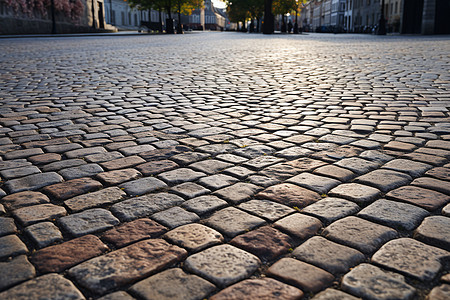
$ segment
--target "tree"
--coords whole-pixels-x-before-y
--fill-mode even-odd
[[[177,32],[182,34],[181,27],[181,14],[190,14],[193,9],[197,8],[202,7],[203,0],[128,0],[130,7],[145,10],[150,10],[152,9],[160,11],[160,16],[159,20],[160,24],[160,28],[162,29],[161,18],[161,12],[163,11],[168,14],[168,18],[166,21],[166,33],[174,33],[173,28],[172,10],[175,8],[178,14],[178,25]]]
[[[243,30],[245,30],[245,23],[249,16],[248,4],[248,0],[227,0],[227,11],[228,17],[232,23],[233,22],[237,23],[242,22],[243,24]]]
[[[286,27],[285,14],[289,13],[296,10],[298,6],[296,0],[274,0],[272,6],[272,10],[273,14],[278,15],[278,14],[282,15],[282,21],[283,23],[281,31],[286,33]]]

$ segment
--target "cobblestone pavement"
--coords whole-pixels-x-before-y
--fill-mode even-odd
[[[449,251],[450,247],[450,37],[383,37],[359,35],[280,35],[268,36],[231,33],[205,33],[168,36],[85,37],[0,40],[0,174],[2,181],[0,207],[0,299],[223,299],[426,299],[450,299]]]

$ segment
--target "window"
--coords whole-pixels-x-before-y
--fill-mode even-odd
[[[113,9],[112,11],[111,18],[111,24],[115,24],[116,20],[116,13]]]
[[[398,2],[395,2],[395,6],[394,13],[397,14],[398,10]]]
[[[125,25],[125,14],[122,10],[121,15],[121,25]]]
[[[134,14],[134,25],[137,26],[138,26],[138,21],[137,14]]]
[[[131,13],[129,11],[128,16],[128,25],[132,25]]]

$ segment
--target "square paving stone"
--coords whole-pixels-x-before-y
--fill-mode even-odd
[[[239,180],[233,177],[227,175],[221,174],[215,174],[217,175],[213,175],[201,178],[199,181],[200,184],[211,190],[215,190],[223,188],[231,185],[239,181]]]
[[[267,299],[290,300],[297,300],[303,298],[303,292],[296,288],[273,279],[269,278],[262,278],[258,279],[248,279],[235,284],[227,288],[212,296],[209,300],[227,300],[250,299]]]
[[[450,201],[450,196],[435,191],[413,186],[405,186],[394,190],[386,194],[386,197],[392,199],[417,205],[430,211],[436,210],[438,208],[444,205]]]
[[[438,167],[431,169],[424,174],[430,176],[431,176],[438,179],[445,180],[450,180],[450,168],[442,167]]]
[[[47,274],[25,282],[0,293],[0,299],[48,299],[50,294],[52,299],[60,299],[83,300],[86,298],[82,294],[73,284],[73,283],[66,279],[62,276],[57,274]]]
[[[450,285],[448,284],[443,284],[439,286],[433,288],[427,297],[427,299],[438,300],[444,300],[449,298],[450,296]]]
[[[152,175],[156,175],[164,172],[172,170],[178,167],[178,164],[169,160],[162,160],[158,161],[154,161],[138,165],[136,168],[137,169],[143,174],[146,176]]]
[[[99,255],[108,250],[108,247],[101,242],[100,239],[92,235],[88,235],[59,244],[45,248],[33,253],[31,257],[31,261],[40,273],[48,273],[53,272],[57,273],[91,258]]]
[[[43,187],[61,182],[63,181],[63,178],[58,174],[54,172],[47,172],[49,173],[35,174],[31,175],[17,179],[7,181],[5,185],[11,193],[15,193],[24,191],[37,190]]]
[[[329,196],[348,199],[359,204],[366,204],[371,202],[378,197],[382,193],[377,189],[369,186],[356,183],[345,183],[338,186],[334,188],[329,192]]]
[[[26,227],[24,232],[28,234],[36,245],[40,248],[45,247],[55,242],[63,240],[62,234],[57,226],[50,222],[42,222]]]
[[[187,254],[185,250],[173,245],[168,244],[166,241],[159,239],[152,239],[139,242],[126,247],[89,260],[69,269],[68,274],[74,278],[82,286],[96,294],[103,294],[111,290],[134,282],[146,277],[183,259]]]
[[[45,195],[39,192],[26,191],[21,192],[5,196],[1,200],[5,207],[10,210],[14,210],[18,208],[39,204],[48,203],[50,202],[49,198]]]
[[[424,220],[417,229],[414,234],[414,238],[437,247],[445,249],[450,252],[450,218],[443,216],[431,216],[424,219]]]
[[[103,172],[103,169],[97,164],[85,164],[87,165],[82,165],[77,167],[69,168],[61,170],[58,173],[66,180],[74,179],[84,177],[90,177],[102,172]]]
[[[417,186],[428,189],[431,189],[445,194],[450,195],[450,182],[436,179],[427,177],[422,177],[414,180],[411,184]]]
[[[327,176],[338,180],[342,182],[343,182],[347,181],[351,179],[355,176],[353,172],[349,170],[333,165],[326,165],[315,169],[313,173],[320,175]]]
[[[361,299],[348,294],[341,291],[330,288],[327,289],[319,293],[311,299],[314,300],[356,300]]]
[[[256,195],[256,197],[260,198],[274,201],[291,207],[295,207],[302,208],[321,199],[321,196],[315,192],[296,185],[287,183],[283,183],[269,187],[264,190]]]
[[[135,300],[135,298],[134,298],[125,292],[123,291],[117,291],[119,292],[114,292],[106,295],[102,297],[98,298],[98,300]]]
[[[265,176],[257,175],[253,175],[247,178],[249,182],[258,186],[267,187],[280,183],[280,180],[273,178]]]
[[[209,280],[222,287],[229,285],[238,281],[249,277],[257,270],[260,265],[260,261],[256,256],[230,245],[218,245],[195,254],[187,258],[185,262],[185,266],[188,270]]]
[[[174,170],[162,173],[157,176],[169,184],[179,184],[185,182],[191,181],[195,181],[200,178],[206,176],[206,174],[202,172],[197,172],[192,170],[188,168],[179,168]]]
[[[17,229],[13,218],[8,218],[0,217],[0,236],[3,236],[9,234],[13,234],[17,232]]]
[[[101,183],[90,178],[79,178],[48,186],[43,189],[44,192],[48,194],[52,197],[58,200],[63,200],[83,194],[97,190],[103,187]]]
[[[104,209],[99,208],[95,208],[78,213],[63,217],[59,219],[59,224],[73,236],[77,236],[76,237],[91,233],[102,231],[109,229],[116,225],[120,223],[118,219],[113,216],[110,212]]]
[[[131,243],[145,239],[150,238],[156,238],[160,236],[166,232],[167,228],[150,219],[144,218],[125,223],[120,225],[112,229],[105,232],[101,237],[105,241],[112,244],[117,247],[122,247]]]
[[[0,273],[0,290],[4,289],[17,284],[24,281],[35,277],[36,273],[34,268],[32,264],[30,263],[25,255],[21,255],[16,257],[11,260],[4,262],[0,262],[0,269],[2,270]]]
[[[197,162],[194,163],[189,165],[189,167],[195,170],[211,175],[219,172],[225,169],[233,166],[233,164],[213,159],[208,159],[210,160],[205,160]]]
[[[103,172],[96,175],[96,178],[108,185],[117,185],[127,181],[133,180],[138,178],[142,176],[142,174],[136,170],[134,169],[123,169],[121,170],[116,170],[107,172]]]
[[[233,207],[229,207],[216,212],[208,219],[207,219],[205,224],[216,229],[227,236],[232,237],[245,232],[265,223],[263,219],[257,217],[249,214],[238,209]]]
[[[143,299],[174,300],[197,300],[206,299],[208,295],[216,289],[214,285],[204,279],[195,275],[185,273],[184,271],[178,268],[173,268],[152,276],[133,285],[129,290]]]
[[[310,214],[320,219],[326,223],[330,223],[337,220],[350,215],[354,214],[359,211],[359,206],[356,204],[350,201],[338,198],[331,197],[327,197],[319,201],[308,206],[301,211],[304,213]]]
[[[262,189],[262,188],[253,184],[249,183],[243,183],[241,182],[221,189],[214,192],[213,194],[222,198],[233,204],[236,204],[249,199],[256,193]]]
[[[322,223],[317,219],[313,217],[297,213],[286,217],[274,223],[275,227],[287,233],[303,240],[308,238],[313,235],[317,233],[322,226]]]
[[[283,161],[283,159],[273,156],[267,155],[263,155],[265,156],[260,156],[252,159],[242,164],[246,167],[257,170]]]
[[[341,160],[336,163],[335,164],[335,165],[348,169],[357,174],[363,174],[368,172],[378,167],[380,164],[376,162],[366,160],[361,158],[353,157],[351,158],[346,158]]]
[[[288,252],[288,251],[291,246],[291,240],[289,236],[269,226],[265,226],[240,235],[232,239],[230,243],[257,256],[261,259],[270,261]]]
[[[267,272],[267,274],[279,278],[288,283],[298,287],[304,291],[311,292],[317,292],[331,285],[334,279],[333,275],[321,269],[309,264],[297,260],[292,258],[282,258],[270,267]]]
[[[218,244],[223,242],[223,237],[220,233],[213,229],[203,225],[199,224],[188,224],[176,228],[166,233],[164,237],[169,240],[173,243],[188,250],[192,252],[197,252],[201,250],[210,246]]]
[[[101,163],[100,164],[104,169],[109,171],[114,170],[128,168],[141,164],[145,163],[146,161],[140,157],[138,156],[127,156],[129,157],[125,157],[119,158]]]
[[[195,213],[198,215],[202,215],[216,210],[224,207],[228,205],[227,202],[215,196],[209,195],[197,197],[183,203],[181,206],[187,210]]]
[[[151,192],[167,187],[167,185],[162,181],[158,179],[151,177],[146,177],[148,178],[143,178],[127,182],[120,185],[119,187],[125,190],[125,191],[128,195],[133,196],[145,194]]]
[[[295,211],[295,210],[287,206],[268,200],[253,200],[242,203],[237,207],[248,212],[256,215],[259,217],[267,219],[273,222]]]
[[[325,237],[335,241],[357,249],[368,254],[372,253],[386,242],[397,237],[397,232],[391,228],[367,221],[353,216],[351,216],[341,219],[333,223],[324,229],[323,234]]]
[[[388,268],[413,277],[421,281],[430,281],[434,279],[442,268],[441,260],[450,258],[450,252],[434,247],[425,244],[410,238],[401,238],[389,242],[384,245],[373,255],[372,260],[375,263]]]
[[[205,188],[202,186],[195,183],[190,182],[186,182],[171,188],[171,192],[172,191],[180,195],[188,198],[192,198],[200,196],[207,194],[211,192],[210,190]]]
[[[346,272],[352,267],[365,260],[365,256],[360,252],[356,250],[330,241],[320,236],[316,236],[309,239],[294,250],[292,254],[297,258],[301,260],[321,268],[333,274],[342,273]]]
[[[247,178],[248,176],[256,173],[257,172],[253,171],[241,166],[236,166],[224,170],[223,172],[234,177],[236,177],[242,180],[243,179]]]
[[[184,153],[178,154],[171,157],[171,160],[173,160],[177,163],[181,165],[187,165],[194,162],[199,161],[203,159],[207,158],[211,155],[205,153],[195,152],[186,152]]]
[[[369,264],[361,264],[352,270],[343,277],[342,284],[342,288],[346,291],[364,299],[375,300],[404,299],[404,300],[411,299],[416,295],[416,290],[411,286],[406,283],[403,276],[392,272],[388,272]]]
[[[158,222],[172,229],[173,228],[190,223],[196,222],[201,219],[195,213],[187,211],[179,207],[173,207],[166,210],[153,214],[151,217]]]
[[[30,206],[17,209],[13,213],[14,217],[21,223],[26,226],[42,221],[49,221],[62,216],[65,216],[67,212],[65,208],[61,206],[50,204],[40,204],[38,205]]]
[[[176,195],[171,194],[167,193],[159,193],[155,194],[150,194],[143,196],[129,199],[113,205],[111,208],[111,210],[117,217],[123,221],[130,221],[139,218],[144,217],[180,204],[184,202],[184,199]]]
[[[409,175],[402,173],[394,171],[379,169],[380,170],[375,170],[366,174],[356,178],[354,181],[363,184],[373,186],[385,193],[391,190],[407,184],[413,180]]]
[[[429,214],[426,210],[413,205],[382,199],[373,203],[358,213],[358,216],[378,223],[403,230],[412,230],[417,227],[422,220]]]
[[[16,256],[21,254],[25,254],[29,251],[28,250],[24,243],[19,239],[17,235],[9,235],[1,237],[0,238],[0,259],[1,259],[12,256]]]
[[[320,194],[325,194],[331,189],[336,186],[340,184],[340,181],[333,179],[308,173],[302,173],[287,180],[287,182],[292,183],[316,192]]]
[[[405,159],[397,159],[390,161],[381,167],[383,168],[406,173],[413,177],[418,177],[420,176],[428,170],[432,168],[434,166],[427,164],[423,163]]]
[[[127,194],[118,187],[110,187],[102,190],[83,195],[78,196],[65,201],[64,203],[70,210],[75,212],[83,210],[89,208],[91,208],[107,204],[111,204],[117,202],[123,198]]]
[[[25,166],[27,167],[23,167],[11,169],[0,171],[0,175],[7,180],[34,174],[41,173],[41,170],[35,166]]]

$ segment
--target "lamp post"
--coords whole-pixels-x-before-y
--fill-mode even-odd
[[[377,33],[377,35],[386,35],[386,21],[384,16],[384,12],[385,0],[382,0],[381,9],[381,15],[379,21]]]

